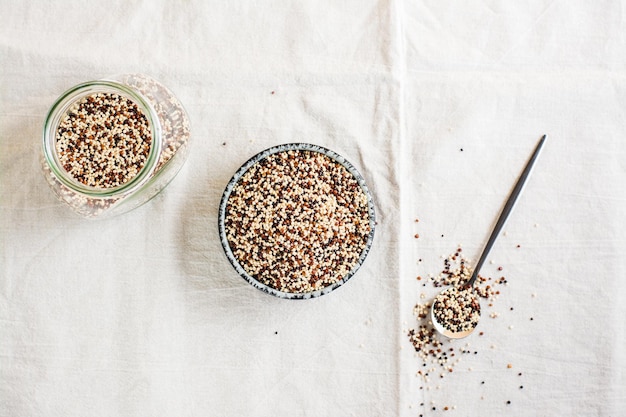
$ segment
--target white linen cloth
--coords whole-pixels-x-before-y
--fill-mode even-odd
[[[0,14],[0,416],[218,415],[223,416],[413,416],[446,413],[467,416],[626,415],[626,282],[624,278],[626,184],[626,37],[623,2],[547,1],[516,2],[324,1],[46,2],[2,2]],[[316,143],[342,154],[362,172],[374,195],[378,223],[374,245],[363,267],[352,280],[332,294],[308,301],[280,300],[262,293],[238,277],[224,256],[217,238],[217,209],[222,191],[235,170],[252,155],[272,145],[296,141]],[[49,106],[64,90],[81,82],[133,71],[153,76],[173,90],[188,110],[192,125],[191,153],[186,165],[166,190],[141,208],[112,219],[89,221],[74,216],[49,190],[37,163],[42,125]],[[470,351],[447,377],[426,383],[414,374],[422,367],[405,333],[417,325],[412,306],[433,297],[437,290],[415,277],[438,273],[446,256],[462,243],[464,254],[476,260],[500,208],[540,135],[548,134],[547,144],[506,228],[483,271],[486,276],[504,275],[510,281],[492,307],[485,306],[480,328],[485,334],[452,344]]]

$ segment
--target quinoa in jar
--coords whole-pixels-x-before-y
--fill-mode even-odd
[[[139,75],[123,75],[111,79],[86,82],[73,87],[60,96],[50,110],[46,119],[43,136],[42,168],[48,183],[58,198],[76,213],[86,218],[104,217],[125,212],[137,207],[151,199],[171,181],[182,166],[186,158],[190,133],[188,116],[178,99],[163,85],[150,77]]]

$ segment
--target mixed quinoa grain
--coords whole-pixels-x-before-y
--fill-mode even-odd
[[[360,257],[366,248],[371,230],[367,196],[353,175],[342,165],[323,153],[306,150],[288,150],[271,154],[250,167],[242,176],[234,187],[227,201],[224,221],[226,238],[234,256],[244,270],[252,277],[261,283],[282,292],[305,293],[322,289],[343,279],[357,266]]]
[[[439,294],[435,298],[433,306],[433,314],[436,321],[446,329],[454,333],[459,333],[471,331],[476,327],[480,319],[480,304],[477,296],[472,287],[463,286],[465,287],[450,287]]]
[[[132,100],[116,93],[96,93],[82,98],[73,104],[61,119],[57,129],[56,144],[56,151],[62,166],[72,178],[84,185],[97,188],[111,188],[123,185],[136,177],[146,163],[152,142],[152,134],[147,117]]]

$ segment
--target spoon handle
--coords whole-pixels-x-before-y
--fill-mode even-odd
[[[532,155],[527,163],[514,188],[508,198],[493,229],[488,241],[484,248],[471,277],[468,282],[468,286],[472,286],[477,278],[478,274],[496,239],[499,235],[508,217],[511,212],[518,197],[521,192],[534,164],[545,141],[547,135],[543,135],[539,141]]]

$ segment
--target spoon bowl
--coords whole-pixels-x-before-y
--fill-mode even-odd
[[[473,290],[472,286],[465,286],[460,288],[453,287],[449,287],[441,292],[434,300],[431,306],[430,312],[431,320],[435,329],[440,333],[448,338],[457,339],[469,336],[475,329],[479,322],[481,313],[479,297]]]

